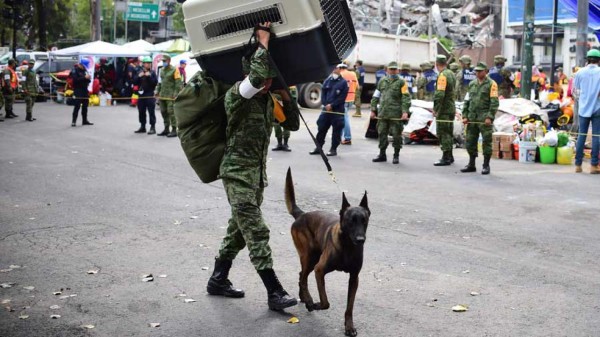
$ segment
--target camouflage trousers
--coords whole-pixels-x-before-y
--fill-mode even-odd
[[[35,103],[35,98],[30,94],[26,94],[25,93],[24,98],[26,105],[26,118],[28,119],[32,118],[32,110]]]
[[[15,99],[15,94],[4,94],[4,102],[6,115],[13,113],[13,106]]]
[[[242,249],[247,246],[249,251],[250,259],[252,263],[257,271],[268,269],[272,269],[273,264],[271,249],[269,245],[269,239],[270,231],[263,219],[260,207],[263,200],[263,188],[257,188],[241,180],[222,178],[223,182],[231,209],[231,218],[229,219],[227,232],[221,244],[218,258],[222,259],[233,260]]]
[[[357,86],[355,93],[355,98],[354,102],[355,108],[355,114],[361,114],[361,107],[362,103],[361,98],[362,92],[362,88],[358,87]]]
[[[455,116],[446,115],[442,115],[438,116],[438,120],[436,122],[436,129],[437,137],[439,141],[442,152],[452,151],[453,147],[453,129],[454,125],[453,121]]]
[[[478,153],[478,144],[479,136],[481,133],[482,139],[482,148],[484,156],[492,156],[492,143],[493,125],[487,126],[483,124],[468,124],[466,130],[467,135],[466,138],[466,148],[469,155],[473,155],[477,157]]]
[[[174,112],[174,101],[170,100],[159,100],[161,114],[163,118],[165,129],[169,130],[169,126],[171,126],[173,131],[175,131],[177,126],[176,120]]]
[[[393,148],[398,152],[402,147],[403,140],[402,139],[402,134],[404,125],[402,121],[381,119],[377,123],[377,128],[379,136],[379,148],[381,151],[385,151],[389,144],[388,135],[391,135],[393,139]]]
[[[278,123],[274,123],[273,126],[275,133],[275,135],[278,140],[285,139],[289,139],[291,134],[290,130],[285,129],[281,127]]]

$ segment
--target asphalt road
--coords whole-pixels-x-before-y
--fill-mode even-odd
[[[327,275],[327,289],[332,307],[326,311],[308,313],[301,305],[281,314],[267,310],[265,290],[244,249],[235,262],[230,277],[234,284],[247,290],[245,299],[225,299],[206,295],[205,287],[230,212],[221,183],[202,184],[188,164],[177,140],[132,133],[137,127],[137,110],[127,107],[91,108],[90,117],[95,126],[70,128],[70,107],[49,102],[35,105],[36,123],[24,122],[24,104],[15,105],[19,118],[0,123],[0,283],[15,283],[9,288],[0,288],[0,336],[342,336],[348,275],[338,272]],[[600,283],[599,178],[585,173],[576,175],[572,166],[519,164],[515,161],[492,160],[492,175],[458,173],[467,160],[465,150],[456,150],[456,165],[437,169],[431,165],[440,155],[439,147],[410,145],[401,151],[401,165],[370,162],[377,153],[376,141],[363,139],[365,119],[352,119],[354,135],[352,146],[340,146],[338,157],[330,159],[339,185],[333,183],[319,158],[307,154],[313,147],[305,129],[293,134],[290,153],[270,153],[268,166],[269,182],[263,206],[264,218],[270,224],[276,271],[287,290],[297,296],[299,262],[289,232],[292,219],[286,211],[282,193],[286,168],[292,166],[298,202],[302,209],[335,211],[341,206],[341,190],[346,191],[350,202],[356,205],[366,189],[372,213],[354,319],[359,336],[600,336]],[[468,305],[468,312],[456,313],[450,309],[457,304]],[[304,111],[313,128],[317,112]],[[313,297],[318,297],[312,274],[309,284]],[[154,282],[142,282],[143,274],[154,274]],[[299,318],[299,324],[286,323],[293,314]]]

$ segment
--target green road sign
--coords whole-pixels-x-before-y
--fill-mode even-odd
[[[127,11],[125,15],[126,20],[131,21],[154,22],[159,22],[160,18],[159,11],[159,5],[150,3],[130,2],[129,1]]]

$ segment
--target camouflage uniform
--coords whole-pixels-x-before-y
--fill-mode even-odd
[[[12,87],[11,83],[16,79],[12,77],[15,76],[16,77],[16,72],[14,75],[8,67],[1,73],[2,91],[4,99],[5,109],[5,117],[10,118],[18,116],[13,113],[13,106],[15,99],[17,89]],[[16,78],[17,83],[18,88],[18,78]]]
[[[426,101],[433,101],[435,91],[435,87],[437,79],[437,73],[433,69],[433,65],[427,61],[425,70],[422,75],[420,82],[421,86],[424,88],[423,93],[423,99]]]
[[[2,81],[0,78],[0,112],[3,107],[4,105],[4,99],[3,94],[1,88],[1,81]],[[4,117],[3,119],[1,115],[0,117],[0,121],[4,121]]]
[[[416,98],[419,100],[424,100],[425,98],[425,92],[426,88],[427,80],[424,75],[424,72],[428,69],[429,65],[428,62],[425,62],[420,64],[421,71],[421,75],[418,78],[416,82],[417,92]]]
[[[352,117],[361,117],[362,113],[361,112],[362,99],[361,101],[362,90],[364,86],[365,75],[365,71],[363,67],[361,66],[355,66],[355,72],[357,76],[358,84],[356,88],[355,95],[355,99],[354,103],[355,107],[355,112]]]
[[[415,99],[415,94],[413,90],[415,80],[413,76],[410,73],[410,64],[404,62],[401,66],[400,78],[404,80],[408,87],[409,92],[411,99]]]
[[[376,92],[371,101],[371,110],[377,113],[378,120],[377,124],[377,128],[379,135],[379,143],[380,155],[385,156],[385,152],[389,144],[388,135],[393,136],[394,157],[397,157],[402,146],[402,142],[403,122],[399,120],[403,113],[408,113],[411,105],[411,99],[406,82],[400,78],[393,78],[389,76],[384,78],[378,83]],[[387,69],[393,69],[391,64]]]
[[[477,145],[480,133],[483,141],[484,168],[487,162],[489,166],[489,159],[492,154],[492,141],[493,125],[488,126],[483,124],[488,117],[493,123],[499,105],[498,94],[498,85],[487,75],[481,83],[476,79],[470,83],[468,93],[464,101],[463,118],[468,118],[466,148],[471,158],[470,165],[474,170],[474,160],[478,155]],[[479,63],[475,70],[487,68],[484,63]]]
[[[24,87],[25,93],[24,97],[26,104],[26,120],[32,120],[32,111],[38,92],[38,88],[37,77],[35,73],[32,69],[33,68],[29,68],[23,71],[23,75],[25,78],[25,82]]]
[[[271,269],[273,265],[269,243],[269,228],[263,220],[260,208],[263,200],[263,192],[267,184],[266,163],[269,141],[272,129],[274,102],[270,95],[258,93],[248,99],[243,97],[240,88],[243,82],[238,82],[226,93],[225,106],[227,115],[226,146],[225,154],[220,169],[220,178],[222,179],[231,209],[231,216],[225,237],[222,242],[219,252],[219,259],[232,260],[247,245],[252,263],[257,271]],[[274,77],[270,71],[268,51],[260,47],[252,57],[248,79],[253,88],[260,88],[268,77]],[[299,129],[299,111],[295,102],[284,102],[283,108],[286,120],[281,123],[282,127],[294,131]]]
[[[275,148],[271,149],[274,151],[284,151],[288,152],[291,151],[288,145],[288,141],[290,137],[291,133],[289,129],[282,128],[280,124],[276,121],[274,121],[273,126],[278,144]],[[297,87],[293,86],[289,88],[291,97],[294,102],[297,102]]]
[[[498,55],[494,57],[495,67],[490,68],[489,73],[489,77],[497,83],[499,91],[499,95],[505,98],[510,98],[512,95],[512,88],[514,84],[514,76],[510,70],[503,66],[507,59],[502,55]]]
[[[437,120],[436,125],[437,135],[443,155],[442,159],[435,164],[437,166],[443,166],[451,164],[454,161],[452,153],[453,145],[453,123],[455,115],[455,95],[456,81],[453,71],[449,69],[444,69],[438,76],[436,86],[436,90],[434,98],[434,110],[437,115]],[[445,62],[445,57],[438,56],[438,62]]]
[[[173,107],[174,101],[168,98],[175,98],[181,89],[183,84],[181,76],[177,67],[170,65],[161,69],[160,76],[161,80],[158,84],[155,91],[157,95],[164,99],[159,99],[160,110],[164,121],[165,131],[160,135],[164,135],[165,132],[169,132],[169,127],[171,127],[171,134],[176,133],[176,126],[177,126]]]

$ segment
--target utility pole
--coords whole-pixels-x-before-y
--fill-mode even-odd
[[[526,99],[531,99],[531,84],[533,60],[533,48],[535,21],[534,12],[535,14],[535,0],[525,0],[523,31],[523,62],[521,74],[521,96]]]
[[[556,51],[556,33],[558,10],[558,0],[554,0],[553,11],[552,37],[552,53],[550,77],[550,86],[553,87],[555,82],[555,78],[554,73],[555,69]]]
[[[92,38],[94,41],[101,40],[101,0],[93,0],[92,3]]]
[[[581,67],[585,65],[586,59],[587,50],[587,46],[589,11],[589,0],[577,0],[578,8],[577,31],[576,54],[576,65]]]

